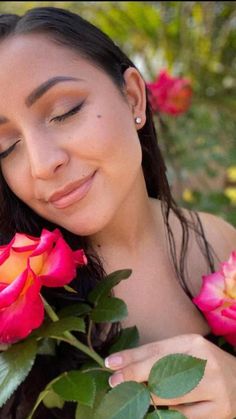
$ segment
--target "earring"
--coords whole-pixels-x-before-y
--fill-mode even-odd
[[[135,122],[136,124],[140,124],[142,121],[141,117],[135,117]]]

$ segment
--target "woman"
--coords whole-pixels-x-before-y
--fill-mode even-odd
[[[235,246],[236,234],[232,226],[212,215],[179,210],[171,196],[165,172],[165,166],[158,147],[147,96],[144,80],[134,65],[106,35],[80,17],[69,12],[54,8],[37,8],[29,11],[21,18],[15,15],[2,15],[0,19],[1,36],[0,49],[1,64],[0,69],[0,116],[1,200],[1,225],[2,243],[8,242],[16,231],[37,235],[43,227],[52,228],[59,226],[72,246],[84,248],[89,258],[89,265],[83,272],[83,280],[79,282],[79,295],[84,297],[102,275],[118,269],[132,268],[132,277],[115,287],[114,293],[128,304],[129,314],[122,326],[137,325],[140,335],[140,346],[136,349],[128,350],[107,359],[106,363],[116,371],[110,381],[111,387],[124,380],[146,381],[151,367],[157,359],[173,351],[191,354],[208,360],[205,375],[199,386],[186,396],[173,400],[154,399],[157,404],[172,406],[192,419],[232,419],[236,414],[236,362],[233,356],[219,348],[207,339],[209,327],[190,299],[200,290],[202,275],[217,268],[217,263],[226,259]],[[41,367],[37,364],[26,381],[9,403],[1,417],[23,418],[30,409],[30,390],[46,383],[53,374],[72,363],[71,353],[57,356],[58,364],[40,376]],[[69,297],[54,290],[46,296],[59,306],[64,305]],[[71,411],[41,411],[38,417],[71,417]],[[94,331],[94,344],[102,350],[101,338],[103,330]]]

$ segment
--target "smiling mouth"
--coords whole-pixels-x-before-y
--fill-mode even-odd
[[[68,192],[64,194],[55,194],[55,199],[53,196],[49,201],[49,203],[56,208],[61,209],[67,208],[68,207],[81,200],[86,196],[90,189],[92,185],[96,172],[96,170],[94,173],[81,184],[81,183]]]

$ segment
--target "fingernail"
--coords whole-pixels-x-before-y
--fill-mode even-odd
[[[109,384],[111,388],[112,386],[112,388],[116,386],[124,381],[123,374],[120,372],[118,372],[109,377]]]
[[[121,356],[119,355],[113,355],[115,356],[110,356],[105,359],[105,366],[108,368],[119,367],[121,366],[123,361]]]

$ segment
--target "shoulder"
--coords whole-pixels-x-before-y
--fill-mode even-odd
[[[220,261],[222,262],[229,258],[230,253],[234,250],[236,250],[236,228],[223,219],[219,217],[209,213],[199,212],[198,214],[202,224],[205,234],[207,240],[214,250]]]
[[[191,223],[195,218],[192,214],[197,214],[201,223],[205,239],[206,239],[214,261],[214,270],[217,271],[220,267],[220,263],[228,260],[230,255],[233,250],[236,250],[236,230],[233,226],[223,219],[215,215],[208,213],[195,211],[194,213],[188,210],[182,208],[181,210],[186,219]],[[188,285],[191,292],[194,296],[199,292],[202,282],[202,276],[210,273],[210,268],[208,260],[206,256],[206,249],[204,246],[204,240],[202,240],[200,235],[194,233],[194,229],[190,228],[189,231],[189,240],[187,248],[186,263],[188,275]],[[180,227],[177,224],[177,228],[174,228],[174,232],[181,237]],[[199,231],[198,225],[197,230]],[[180,243],[178,247],[180,248]]]

